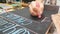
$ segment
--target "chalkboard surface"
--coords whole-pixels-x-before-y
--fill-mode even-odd
[[[11,34],[12,33],[12,34],[16,34],[17,32],[18,34],[45,34],[47,30],[51,24],[51,17],[50,17],[53,14],[58,13],[53,11],[52,13],[51,11],[44,11],[43,15],[44,17],[42,19],[38,19],[39,18],[33,17],[30,15],[30,13],[29,13],[29,8],[27,7],[21,10],[17,10],[12,12],[5,13],[0,15],[0,16],[4,17],[4,18],[9,19],[11,21],[15,22],[17,25],[19,25],[19,26],[14,26],[14,27],[12,27],[12,28],[10,27],[10,29],[9,28],[7,30],[4,31],[3,29],[3,33],[9,34],[8,33]],[[9,30],[11,29],[12,31]],[[16,31],[15,29],[17,29]],[[18,27],[16,28],[16,27]],[[9,32],[10,31],[10,32]],[[22,32],[21,32],[22,31]]]

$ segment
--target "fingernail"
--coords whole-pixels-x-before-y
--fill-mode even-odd
[[[38,16],[38,18],[41,18],[41,16]]]

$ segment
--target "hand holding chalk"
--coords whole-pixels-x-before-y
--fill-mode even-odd
[[[30,6],[29,4],[30,12],[33,16],[38,16],[38,18],[41,18],[41,16],[43,12],[43,3],[37,2],[38,1],[35,1],[31,2]]]

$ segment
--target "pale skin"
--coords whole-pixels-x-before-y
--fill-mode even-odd
[[[51,16],[52,18],[52,20],[57,30],[57,34],[60,34],[60,14],[56,14]]]
[[[43,12],[44,7],[44,3],[43,0],[35,0],[37,1],[32,1],[30,5],[29,6],[31,15],[36,16],[38,16],[38,18],[41,18],[41,16]],[[39,7],[36,6],[36,2],[40,3],[39,4]]]

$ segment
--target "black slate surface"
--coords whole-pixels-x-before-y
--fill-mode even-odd
[[[18,21],[15,21],[15,20],[9,19],[9,20],[14,21],[16,24],[20,25],[26,28],[30,31],[30,34],[45,34],[49,26],[51,25],[51,17],[50,17],[52,14],[56,14],[58,11],[56,11],[51,9],[51,10],[49,9],[49,10],[46,10],[45,8],[43,15],[44,17],[42,19],[38,19],[39,18],[33,17],[30,15],[30,13],[29,13],[29,8],[27,7],[21,10],[16,10],[17,11],[9,12],[9,13],[5,13],[5,14],[3,14],[4,16],[3,17],[5,17],[5,14],[9,15],[9,13],[11,14],[11,13],[15,15],[23,16],[21,17],[22,18],[24,17],[25,19],[28,19],[27,22],[28,20],[31,20],[32,22],[31,24],[28,24],[28,25],[22,25],[22,24],[18,23]],[[53,9],[59,10],[57,9],[58,7],[57,8],[54,7]],[[46,6],[52,8],[51,6]],[[48,9],[48,8],[47,9]],[[1,15],[2,16],[2,15]],[[8,18],[7,18],[8,19]],[[19,19],[19,18],[18,18]],[[17,20],[17,19],[16,20]]]
[[[6,17],[5,18],[15,22],[15,23],[24,27],[28,29],[30,29],[28,30],[34,33],[34,34],[38,33],[36,34],[45,34],[45,32],[46,32],[48,28],[51,23],[51,22],[50,18],[46,17],[45,18],[40,20],[39,18],[36,22],[33,18],[33,20],[31,19],[29,19],[25,17],[25,18],[20,16],[20,17],[15,14],[14,14],[10,12],[11,13],[5,13],[0,16]],[[23,19],[23,22],[21,22],[21,19]],[[14,17],[14,15],[15,15],[15,16]],[[17,17],[16,18],[16,16],[17,16]],[[25,21],[25,19],[26,19],[26,20]],[[39,21],[38,22],[38,20],[39,20]],[[10,23],[10,22],[9,21],[9,23]],[[22,23],[23,23],[23,24],[22,25]],[[8,24],[8,26],[9,26],[9,25]]]
[[[5,19],[7,18],[4,18],[0,17],[0,34],[36,34],[30,31],[26,28],[24,27],[14,23],[8,20]]]

